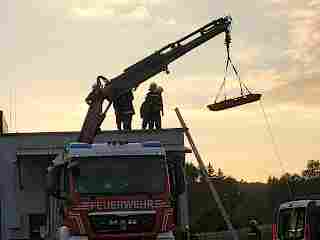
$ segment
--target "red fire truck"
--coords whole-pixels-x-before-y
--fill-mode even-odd
[[[175,219],[176,209],[170,196],[171,178],[168,173],[165,153],[159,142],[135,143],[108,143],[100,144],[94,143],[94,139],[113,101],[126,91],[136,88],[143,82],[163,71],[169,73],[167,65],[221,33],[225,33],[225,42],[228,48],[231,40],[230,36],[231,16],[226,16],[213,21],[175,42],[171,43],[124,70],[124,72],[114,78],[109,80],[102,76],[98,76],[96,85],[86,99],[89,108],[77,142],[66,145],[65,154],[59,155],[48,169],[48,200],[47,227],[43,234],[48,239],[70,240],[75,239],[175,239],[174,232],[176,225]],[[105,111],[102,107],[106,99],[109,103]]]

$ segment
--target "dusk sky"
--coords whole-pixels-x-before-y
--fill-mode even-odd
[[[23,1],[2,0],[0,4],[1,54],[0,82],[0,109],[4,109],[11,132],[63,131],[80,130],[87,108],[84,100],[97,76],[101,74],[111,78],[119,74],[127,67],[171,42],[175,41],[214,19],[230,14],[233,18],[231,56],[243,80],[250,89],[263,94],[262,105],[268,117],[276,145],[283,167],[277,157],[261,106],[258,102],[220,112],[211,112],[206,109],[207,103],[212,103],[223,79],[226,53],[223,33],[191,52],[169,66],[170,74],[161,73],[143,84],[134,92],[136,113],[133,123],[135,130],[141,127],[139,108],[150,83],[154,81],[164,88],[165,115],[162,124],[167,128],[181,127],[173,109],[179,107],[205,162],[211,162],[215,168],[222,168],[225,174],[251,181],[265,181],[269,175],[279,176],[285,172],[300,173],[309,159],[320,159],[319,103],[320,97],[320,71],[319,67],[320,47],[320,0],[286,0],[246,0],[242,1],[226,0],[221,1],[205,0],[194,1],[176,0],[36,0]],[[115,129],[114,113],[110,111],[103,125],[103,130]],[[227,84],[231,87],[235,86],[236,79],[230,73]],[[190,153],[187,160],[197,162]]]

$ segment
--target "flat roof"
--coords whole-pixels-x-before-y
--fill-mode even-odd
[[[174,132],[172,131],[179,132],[184,132],[183,128],[164,128],[166,129],[152,130],[134,129],[129,131],[127,130],[121,130],[123,131],[115,130],[102,130],[97,136],[104,134],[110,133],[115,134],[136,133],[138,134],[143,133],[151,133],[153,134],[167,132]],[[0,136],[0,138],[5,137],[10,137],[14,136],[15,137],[22,136],[26,136],[31,135],[29,136],[44,135],[61,135],[72,134],[70,135],[76,134],[80,134],[80,131],[52,131],[48,132],[22,132],[8,133],[4,133],[4,134]]]
[[[63,151],[64,145],[69,142],[76,142],[80,133],[79,131],[59,131],[55,132],[29,132],[7,133],[1,136],[0,137],[0,148],[4,147],[8,149],[9,144],[11,150],[15,149],[17,155],[38,155],[51,153],[56,154]],[[176,151],[180,152],[191,153],[190,149],[184,146],[184,128],[165,128],[167,129],[153,130],[147,130],[137,129],[129,131],[109,130],[100,132],[96,137],[94,143],[101,143],[111,141],[143,142],[148,141],[160,141],[167,151],[172,152]]]

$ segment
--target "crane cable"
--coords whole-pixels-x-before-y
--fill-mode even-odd
[[[219,89],[214,102],[216,103],[217,102],[219,97],[222,90],[224,90],[224,94],[225,100],[227,99],[226,90],[226,84],[228,69],[231,64],[231,66],[233,71],[239,83],[240,90],[241,96],[243,96],[245,91],[246,91],[250,94],[251,92],[245,84],[241,81],[239,72],[238,71],[232,61],[230,55],[230,49],[231,39],[230,32],[227,31],[225,37],[225,43],[227,55],[226,65],[224,74],[224,78],[222,83]]]
[[[275,141],[275,138],[272,130],[271,125],[268,119],[268,117],[265,110],[261,100],[260,99],[259,104],[263,114],[264,119],[266,123],[266,128],[271,138],[272,143],[275,156],[279,162],[282,173],[283,174],[285,173],[283,163],[281,159],[279,150]],[[291,187],[289,181],[289,177],[286,182],[288,189],[290,199],[293,199],[293,195]],[[269,118],[270,120],[270,117]]]

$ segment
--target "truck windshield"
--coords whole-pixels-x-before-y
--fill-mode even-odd
[[[304,239],[304,235],[305,217],[306,208],[302,207],[298,207],[300,208],[292,208],[284,209],[280,210],[279,215],[279,232],[278,230],[279,238],[281,240],[302,240]]]
[[[85,157],[78,158],[80,172],[75,177],[76,190],[80,193],[85,194],[105,194],[120,195],[142,193],[147,193],[147,194],[164,192],[166,171],[164,156],[126,156],[116,157],[112,157]]]

